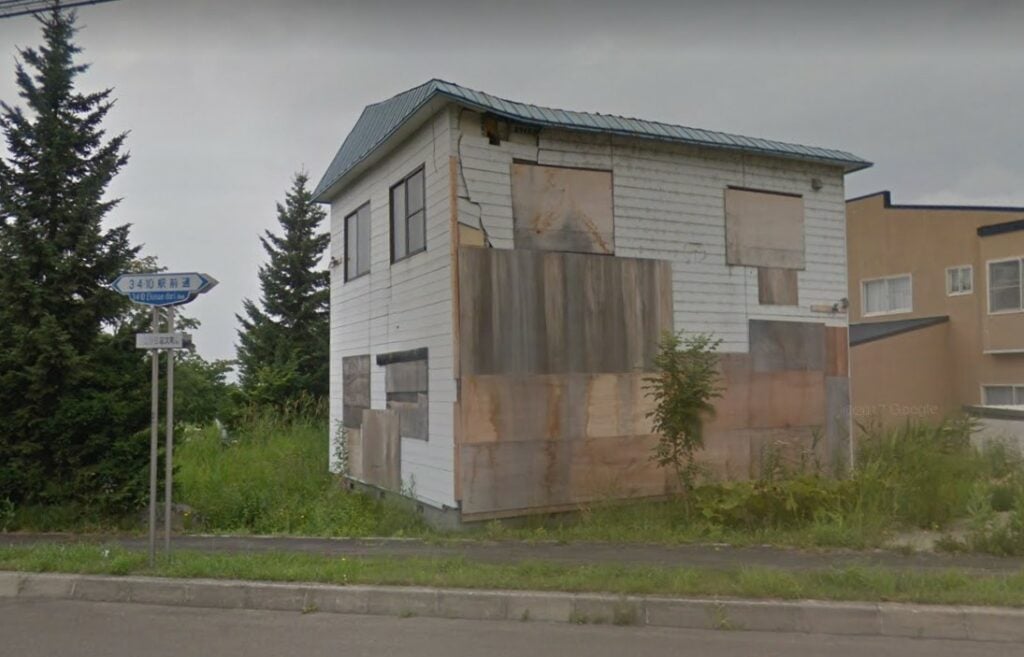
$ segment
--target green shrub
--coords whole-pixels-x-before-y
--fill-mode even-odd
[[[419,518],[410,512],[360,494],[344,491],[328,470],[327,422],[301,409],[291,413],[250,413],[235,434],[225,442],[216,427],[194,428],[185,433],[177,453],[176,483],[179,489],[178,498],[193,508],[204,530],[213,531],[348,536],[396,535],[420,532],[424,528]]]
[[[699,472],[695,456],[697,451],[703,448],[703,431],[705,419],[713,415],[715,410],[712,400],[721,396],[722,390],[719,380],[717,348],[722,342],[710,335],[698,333],[686,335],[667,332],[662,335],[654,362],[657,374],[645,379],[647,394],[655,401],[655,409],[648,415],[659,438],[652,457],[661,467],[672,467],[685,492],[692,490]]]

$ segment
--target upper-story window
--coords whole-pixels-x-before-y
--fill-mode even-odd
[[[950,296],[969,294],[973,292],[973,269],[971,265],[951,267],[946,269],[946,282],[947,294]]]
[[[366,274],[370,271],[370,204],[367,202],[345,218],[345,280],[349,281]]]
[[[1024,405],[1024,385],[985,385],[983,388],[983,404],[989,406],[1003,406]]]
[[[988,262],[989,313],[1020,311],[1024,308],[1024,298],[1022,298],[1022,291],[1024,287],[1022,283],[1022,259],[1016,258],[1005,260]]]
[[[421,167],[393,186],[390,191],[392,251],[392,262],[396,262],[426,249],[425,198],[424,168]]]
[[[875,315],[912,312],[912,278],[910,274],[900,275],[862,281],[862,314],[866,316]]]

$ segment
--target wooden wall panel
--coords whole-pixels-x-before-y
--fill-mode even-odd
[[[515,162],[511,165],[511,200],[514,228],[515,248],[602,254],[614,254],[614,232],[612,198],[612,176],[610,171],[567,168]]]
[[[669,491],[669,475],[649,459],[657,438],[648,436],[623,436],[569,440],[544,440],[480,443],[461,446],[460,455],[462,509],[464,517],[476,514],[492,514],[515,510],[541,510],[596,500],[663,495]]]
[[[463,375],[497,374],[611,373],[650,370],[661,333],[672,328],[671,264],[662,261],[561,253],[464,247],[460,249],[460,367]]]
[[[838,376],[847,377],[849,372],[849,340],[847,327],[825,327],[826,351],[825,374],[829,376]]]
[[[757,372],[771,372],[787,370],[805,370],[824,371],[825,343],[824,324],[819,323],[764,320],[749,320],[749,353],[751,354],[753,370]]]
[[[788,269],[760,267],[758,271],[758,302],[762,305],[777,305],[794,306],[799,305],[798,296],[798,274],[796,269]]]
[[[370,355],[365,355],[342,357],[343,395],[343,426],[352,429],[357,429],[361,426],[362,411],[370,407]]]
[[[399,436],[399,416],[395,412],[388,410],[364,410],[362,417],[361,441],[363,482],[394,491],[400,491],[402,483],[401,472],[401,440]]]
[[[804,206],[802,197],[793,195],[762,192],[728,187],[725,191],[726,258],[727,264],[792,269],[805,269],[804,245]]]

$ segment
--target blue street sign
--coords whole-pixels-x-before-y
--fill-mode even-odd
[[[217,285],[218,281],[207,274],[194,272],[178,273],[123,273],[111,285],[113,290],[130,298],[133,302],[151,306],[173,306],[188,303]]]

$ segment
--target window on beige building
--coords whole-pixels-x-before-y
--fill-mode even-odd
[[[912,278],[910,274],[903,275],[867,280],[862,281],[862,312],[864,316],[912,312]]]
[[[1022,299],[1022,268],[1022,260],[1018,258],[998,261],[992,261],[988,263],[989,313],[1020,311],[1024,306],[1024,299]]]
[[[973,269],[971,265],[951,267],[946,269],[946,276],[947,294],[951,296],[969,294],[973,292]]]
[[[988,406],[1001,406],[1024,405],[1024,385],[988,385],[983,387],[983,403]]]

